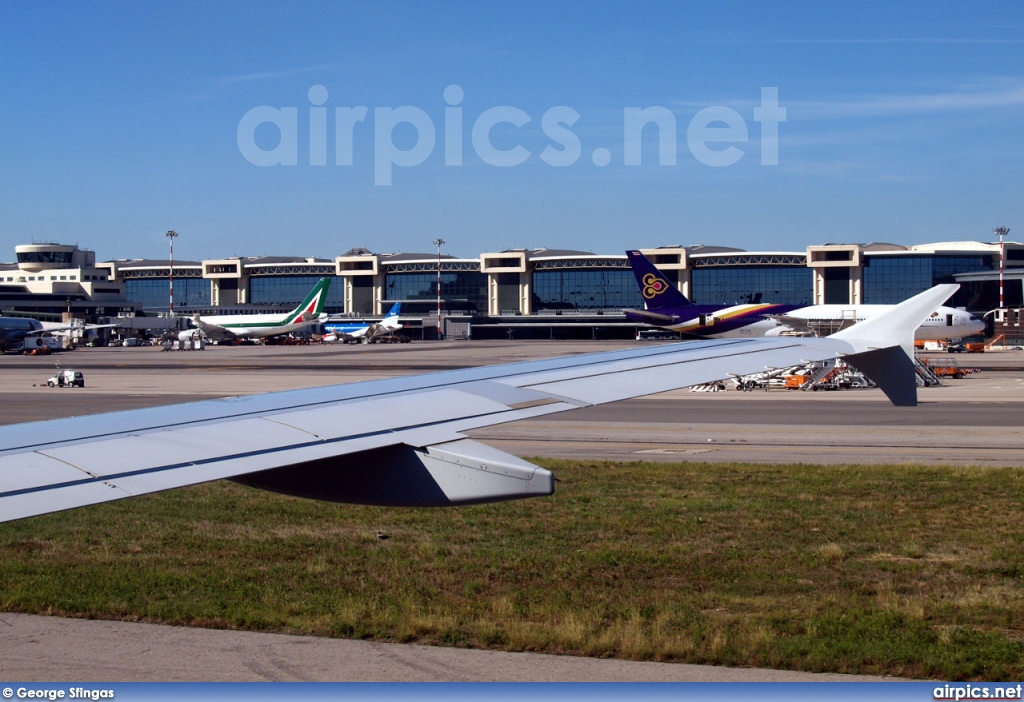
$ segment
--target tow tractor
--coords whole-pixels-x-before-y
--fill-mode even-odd
[[[47,379],[47,387],[85,387],[84,377],[81,371],[67,370],[59,370],[55,376]]]

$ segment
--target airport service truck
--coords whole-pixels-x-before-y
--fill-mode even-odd
[[[79,371],[69,370],[61,370],[54,376],[47,380],[47,387],[80,387],[84,388],[85,385],[83,373]]]

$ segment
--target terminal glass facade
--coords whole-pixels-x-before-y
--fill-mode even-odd
[[[715,267],[695,268],[692,273],[691,284],[693,302],[701,304],[753,304],[762,303],[810,305],[813,299],[813,274],[804,266],[783,266],[763,267],[755,266]]]
[[[254,304],[297,305],[302,302],[312,289],[323,276],[322,275],[290,275],[254,276],[250,278],[250,302]],[[337,276],[329,276],[332,281],[327,295],[325,311],[332,313],[344,311],[344,279]]]
[[[627,269],[591,269],[543,270],[533,272],[533,311],[569,309],[582,310],[613,309],[634,309],[643,307],[643,300],[632,271]]]
[[[822,274],[824,286],[824,304],[850,304],[851,300],[850,290],[851,274],[851,269],[847,267],[831,267],[822,269]]]
[[[912,256],[866,256],[863,268],[863,297],[866,304],[897,304],[938,284],[955,282],[953,275],[960,273],[992,270],[993,266],[990,255],[916,255]],[[952,306],[964,306],[968,301],[959,299],[966,294],[961,290],[946,304]]]
[[[170,281],[164,277],[160,278],[130,278],[125,280],[125,292],[127,300],[139,305],[144,309],[168,309]],[[174,301],[177,306],[186,307],[211,305],[211,281],[201,278],[174,278]]]
[[[478,271],[461,271],[457,272],[441,272],[441,299],[447,302],[446,307],[451,310],[465,309],[486,314],[488,309],[487,300],[487,275]],[[437,273],[415,272],[417,273],[388,273],[385,277],[385,299],[389,301],[414,300],[437,300]]]

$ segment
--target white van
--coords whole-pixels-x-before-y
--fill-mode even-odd
[[[70,370],[58,371],[57,375],[48,379],[47,384],[48,387],[85,387],[83,372]]]

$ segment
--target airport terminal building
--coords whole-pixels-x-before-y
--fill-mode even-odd
[[[173,263],[174,312],[178,313],[227,314],[277,311],[294,307],[321,277],[332,277],[326,312],[349,318],[378,317],[401,301],[403,318],[421,318],[424,337],[432,336],[440,293],[443,334],[469,337],[536,338],[604,338],[636,335],[637,325],[626,320],[621,311],[644,305],[625,255],[549,249],[488,251],[472,259],[424,253],[381,253],[355,248],[332,259],[304,257],[245,257]],[[962,288],[948,304],[980,314],[999,309],[1000,243],[961,241],[907,246],[886,243],[813,245],[802,251],[750,252],[735,248],[699,245],[640,249],[694,302],[713,304],[773,303],[792,304],[895,304],[938,283],[959,282]],[[113,260],[97,263],[93,252],[58,244],[18,245],[16,263],[0,264],[0,304],[5,313],[35,313],[46,318],[68,312],[76,316],[162,316],[168,312],[172,273],[169,260]],[[1024,244],[1006,242],[1003,263],[1005,311],[992,313],[993,332],[1020,338]]]

